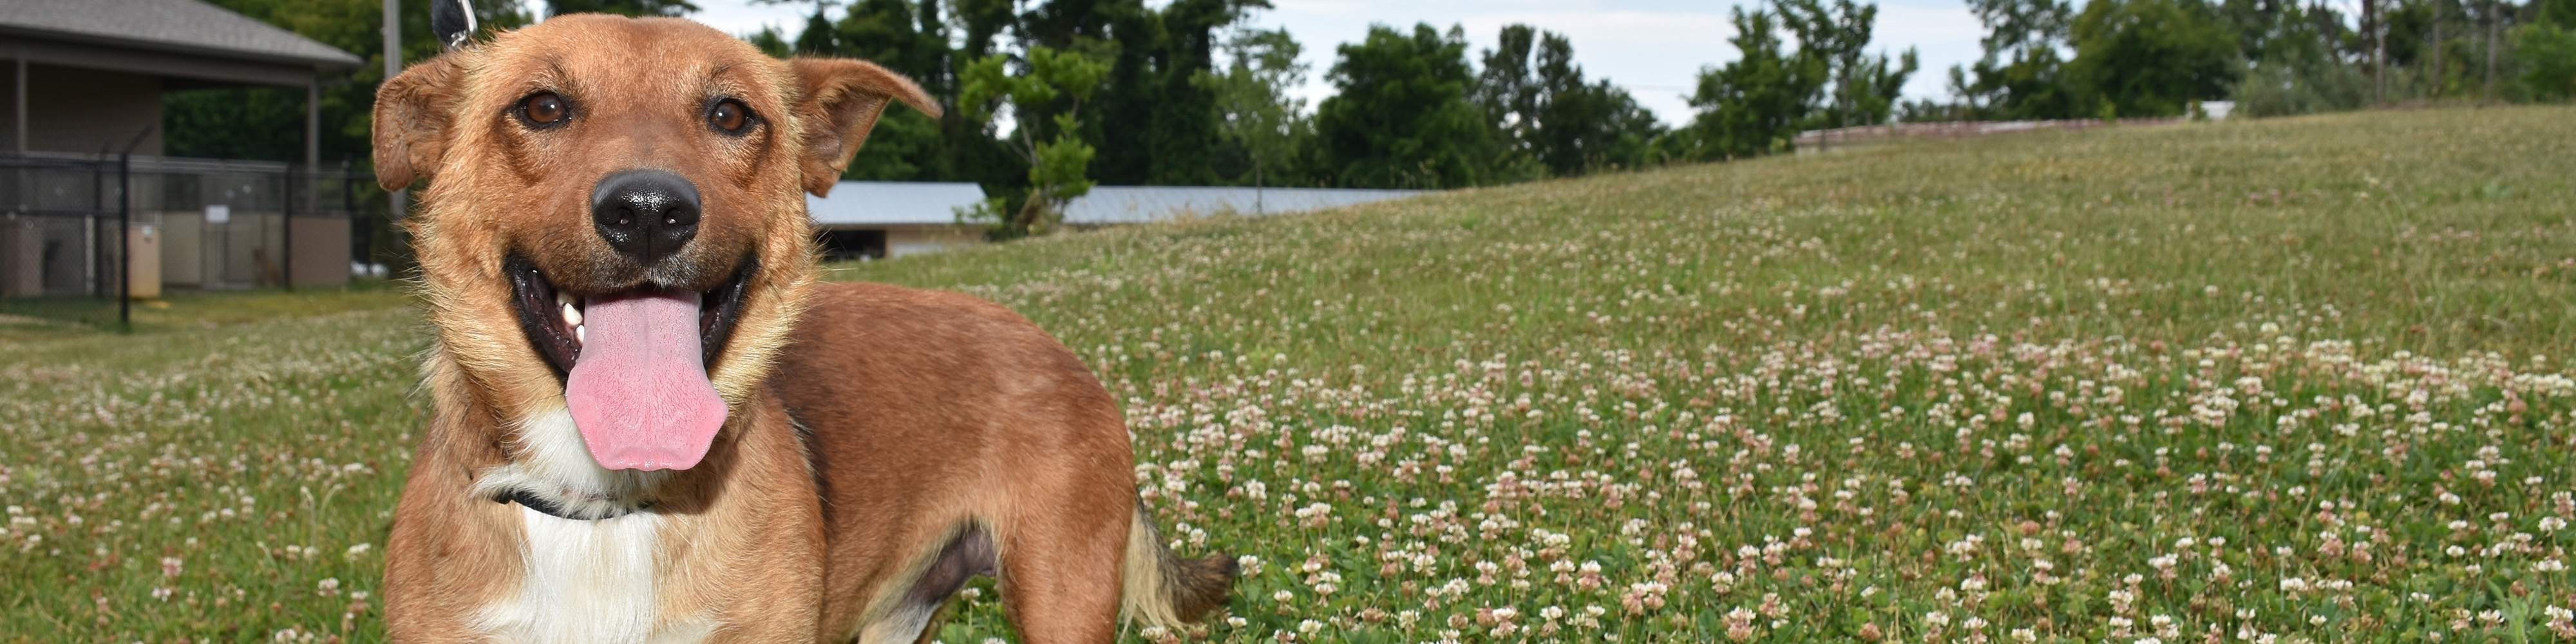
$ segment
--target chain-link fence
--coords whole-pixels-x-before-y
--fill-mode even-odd
[[[403,255],[389,221],[386,196],[368,174],[341,167],[318,169],[292,164],[253,161],[77,155],[0,155],[0,297],[155,297],[166,289],[219,289],[324,287],[346,285],[355,275],[381,275]]]

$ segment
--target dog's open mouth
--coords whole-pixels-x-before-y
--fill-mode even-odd
[[[737,322],[755,262],[746,258],[732,276],[706,292],[644,286],[604,293],[576,294],[559,289],[533,264],[515,256],[505,265],[520,326],[537,354],[565,381],[565,400],[592,456],[604,469],[686,469],[698,463],[728,414],[708,375]]]

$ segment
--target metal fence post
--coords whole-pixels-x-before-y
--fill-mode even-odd
[[[353,237],[351,251],[352,262],[358,265],[372,264],[372,223],[360,217],[355,204],[354,193],[346,178],[349,173],[350,162],[344,159],[340,165],[338,182],[343,196],[342,212],[350,218]],[[321,177],[318,173],[313,182],[317,190],[322,183]],[[353,275],[353,281],[359,275]]]
[[[131,279],[127,273],[131,270],[130,245],[131,238],[130,229],[131,193],[130,152],[119,154],[120,188],[118,194],[119,207],[118,260],[124,264],[117,272],[119,312],[119,321],[124,330],[131,331],[132,327],[130,319]]]
[[[283,227],[280,252],[281,284],[286,291],[290,292],[294,291],[293,280],[294,257],[293,242],[293,218],[296,213],[294,206],[296,200],[295,185],[296,165],[290,162],[286,167],[283,183],[282,217]]]
[[[104,214],[104,157],[91,164],[93,179],[92,189],[93,199],[93,207],[89,218],[91,222],[91,233],[94,237],[104,224],[100,215]],[[93,274],[100,275],[99,279],[105,279],[107,262],[100,244],[93,244],[89,251],[93,254]],[[94,285],[93,291],[94,297],[106,297],[109,287],[103,281]],[[103,148],[99,154],[105,154]],[[21,187],[26,190],[33,189]]]

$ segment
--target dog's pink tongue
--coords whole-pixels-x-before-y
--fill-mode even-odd
[[[706,375],[699,330],[700,295],[688,292],[652,291],[591,300],[582,314],[587,333],[568,379],[566,396],[571,414],[592,456],[605,469],[688,469],[700,462],[727,415],[727,408]]]

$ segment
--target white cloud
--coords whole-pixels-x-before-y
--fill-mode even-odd
[[[1645,107],[1670,124],[1688,120],[1690,111],[1686,101],[1700,68],[1736,57],[1726,40],[1735,33],[1725,14],[1708,12],[1609,10],[1593,11],[1506,12],[1468,17],[1464,23],[1473,40],[1479,41],[1477,57],[1504,26],[1519,23],[1562,34],[1574,45],[1575,59],[1591,80],[1607,79],[1625,88]]]
[[[1904,87],[1907,98],[1943,98],[1947,96],[1947,70],[1953,65],[1967,65],[1983,55],[1980,40],[1984,34],[1983,27],[1972,12],[1960,5],[1923,6],[1881,5],[1874,28],[1874,40],[1883,45],[1892,59],[1909,46],[1916,48],[1921,67]]]
[[[801,31],[810,11],[809,6],[801,4],[754,4],[748,0],[692,0],[701,10],[692,18],[726,33],[741,36],[758,32],[765,26],[777,28],[791,40]],[[836,19],[842,14],[835,10],[830,16]]]

